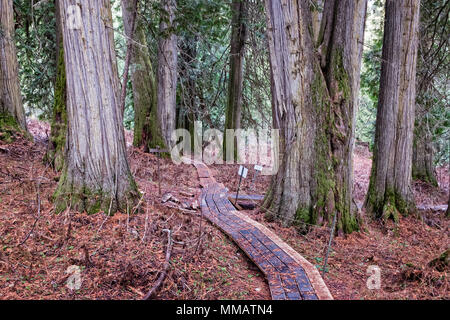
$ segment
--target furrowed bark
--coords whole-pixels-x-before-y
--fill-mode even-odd
[[[197,88],[195,78],[192,73],[196,67],[197,47],[197,36],[187,35],[184,38],[180,47],[180,86],[179,95],[180,93],[179,101],[181,102],[177,107],[177,121],[176,121],[178,128],[183,128],[189,131],[191,135],[191,139],[193,139],[194,131],[194,122],[197,120],[196,115],[198,113],[197,92]],[[193,144],[192,147],[192,152],[193,151]]]
[[[2,0],[0,3],[0,130],[1,134],[0,139],[9,141],[14,132],[22,130],[27,131],[26,119],[22,101],[18,75],[18,65],[16,49],[14,41],[14,23],[13,0]]]
[[[427,128],[427,119],[416,119],[416,124],[414,132],[413,150],[412,159],[412,175],[413,179],[419,180],[430,183],[434,186],[437,186],[437,180],[435,174],[433,160],[433,156],[434,154],[432,137],[431,133]]]
[[[64,57],[67,82],[67,106],[68,130],[65,165],[57,188],[54,195],[56,211],[60,212],[70,206],[73,210],[94,213],[101,210],[112,213],[118,210],[124,211],[130,208],[137,202],[138,190],[127,163],[122,113],[120,109],[120,93],[113,37],[113,33],[110,27],[112,19],[109,0],[86,0],[80,5],[81,21],[72,18],[74,1],[70,0],[60,0],[60,12],[63,29]]]
[[[243,74],[246,34],[247,34],[246,25],[247,5],[246,0],[233,0],[231,4],[232,16],[232,25],[231,44],[229,68],[228,99],[226,111],[225,129],[240,129],[241,114],[242,106]],[[237,138],[233,138],[234,148],[234,159],[236,159],[238,152]],[[227,144],[226,135],[224,135],[223,146],[224,156],[226,156]]]
[[[64,161],[64,151],[66,140],[67,131],[66,88],[66,77],[64,61],[63,37],[60,13],[60,5],[59,1],[55,1],[56,29],[57,32],[56,37],[57,44],[56,49],[56,54],[57,76],[55,82],[55,97],[53,109],[53,114],[51,122],[51,133],[50,133],[48,150],[43,161],[49,163],[56,171],[60,171],[63,169]]]
[[[450,10],[450,1],[438,2],[428,1],[421,4],[421,11],[419,25],[419,42],[417,67],[415,124],[414,134],[413,155],[413,179],[421,180],[437,186],[434,158],[435,152],[436,142],[435,138],[440,139],[435,126],[437,122],[435,116],[437,109],[443,105],[435,100],[437,93],[441,98],[439,90],[436,89],[436,84],[441,83],[440,79],[448,77],[448,68],[445,63],[449,61],[448,49],[449,49],[448,35],[450,28],[448,21]]]
[[[174,32],[175,27],[174,23],[176,6],[176,0],[162,0],[164,12],[162,12],[163,17],[161,18],[160,29],[162,36],[159,43],[158,58],[157,102],[158,108],[158,121],[167,147],[172,147],[174,143],[171,136],[175,129],[176,113],[176,98],[177,76],[177,36]]]
[[[165,144],[158,121],[157,112],[157,91],[155,78],[150,58],[150,54],[145,35],[143,22],[136,13],[137,8],[134,0],[122,0],[122,9],[125,33],[129,38],[133,38],[132,46],[130,74],[133,89],[134,111],[135,109],[134,124],[134,137],[133,144],[134,146],[143,148],[146,153],[150,148],[154,148],[157,146],[164,147]],[[132,20],[134,15],[136,15],[136,25],[133,36],[132,25]],[[139,45],[134,42],[135,40]]]
[[[386,219],[392,217],[396,222],[399,213],[406,214],[414,210],[414,198],[411,190],[413,133],[414,125],[416,63],[418,40],[418,28],[420,1],[414,0],[387,0],[385,10],[386,14],[385,21],[379,99],[377,113],[375,140],[372,171],[366,203],[366,207],[373,217]]]
[[[266,197],[264,206],[269,208],[268,215],[280,219],[286,224],[301,222],[312,224],[330,223],[334,214],[338,215],[337,230],[348,233],[358,229],[356,213],[351,207],[352,150],[354,142],[354,120],[356,110],[365,16],[367,1],[326,1],[321,30],[330,27],[333,31],[327,36],[319,37],[322,57],[316,53],[309,2],[304,0],[292,1],[283,0],[275,1],[266,0],[266,8],[270,57],[272,73],[272,85],[274,122],[280,129],[280,149],[281,159],[278,173],[272,180],[271,187]]]

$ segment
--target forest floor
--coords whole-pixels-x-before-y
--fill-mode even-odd
[[[158,190],[158,158],[130,146],[131,133],[127,133],[128,149],[131,168],[143,197],[138,207],[130,209],[130,213],[119,213],[109,216],[102,212],[90,215],[67,210],[59,215],[54,214],[51,197],[58,180],[58,174],[42,162],[48,140],[49,128],[47,124],[32,120],[28,126],[35,138],[35,142],[19,138],[12,144],[0,144],[0,299],[141,299],[154,284],[164,266],[168,235],[162,230],[170,229],[174,242],[168,275],[155,299],[270,299],[270,293],[263,275],[256,267],[230,239],[201,217],[196,201],[200,193],[200,187],[195,167],[187,165],[175,165],[168,159],[160,159],[162,197]],[[329,260],[325,281],[335,299],[450,299],[448,270],[439,271],[428,267],[427,263],[449,247],[449,221],[442,212],[421,211],[420,217],[403,217],[396,226],[382,226],[374,222],[366,222],[363,231],[335,238]],[[302,255],[321,269],[330,230],[326,227],[314,228],[304,236],[295,227],[285,228],[277,223],[266,221],[260,209],[244,212],[274,231]],[[438,168],[439,189],[415,182],[414,189],[418,204],[445,204],[448,197],[449,173],[447,168]],[[359,146],[355,153],[355,193],[358,202],[362,202],[367,188],[371,163],[369,150]],[[212,165],[212,171],[218,182],[223,182],[231,191],[237,187],[237,165]],[[367,276],[366,271],[369,265],[377,265],[381,270],[381,290],[369,290],[366,286]],[[263,194],[270,182],[270,177],[258,177],[254,190],[250,190],[251,174],[243,183],[243,194]],[[81,285],[80,290],[71,290],[66,285],[74,275],[69,267],[74,265],[80,267]],[[173,196],[163,204],[161,198],[168,198],[168,192]]]

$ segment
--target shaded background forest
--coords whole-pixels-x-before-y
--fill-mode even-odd
[[[227,2],[214,0],[178,1],[177,30],[179,51],[178,70],[177,109],[183,114],[194,114],[197,119],[204,119],[204,127],[224,128],[227,100],[228,70],[231,30],[231,8]],[[415,146],[427,145],[426,153],[432,154],[432,167],[448,164],[450,151],[449,140],[450,114],[449,107],[449,78],[448,36],[450,27],[448,22],[449,4],[444,1],[423,1],[421,7],[420,37],[417,92]],[[27,116],[50,122],[53,113],[55,80],[56,76],[56,25],[54,3],[50,1],[36,3],[26,0],[14,0],[20,82]],[[270,128],[272,119],[268,51],[266,44],[264,6],[260,0],[249,1],[247,28],[248,37],[245,45],[242,128]],[[383,0],[369,1],[361,76],[360,104],[356,124],[356,139],[373,146],[380,75],[384,9]],[[139,19],[144,19],[148,46],[152,61],[156,71],[159,16],[163,11],[158,1],[148,1],[140,8]],[[112,1],[115,35],[119,72],[123,72],[127,46],[122,22],[120,1]],[[133,90],[127,90],[126,106],[124,116],[125,128],[132,130],[134,123]],[[432,178],[418,174],[417,178],[424,178],[436,183]]]

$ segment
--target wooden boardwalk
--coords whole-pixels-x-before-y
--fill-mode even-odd
[[[228,198],[228,191],[223,184],[216,182],[208,167],[204,163],[194,162],[193,164],[197,170],[202,187],[201,202],[202,213],[206,218],[230,237],[258,267],[264,274],[268,282],[271,294],[273,300],[304,300],[333,299],[317,269],[270,230],[236,210]]]

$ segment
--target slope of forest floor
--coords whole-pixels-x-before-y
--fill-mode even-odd
[[[161,187],[163,196],[170,192],[172,199],[162,204],[158,189],[157,157],[129,146],[133,135],[127,132],[130,166],[143,196],[138,208],[130,208],[131,214],[117,213],[111,217],[102,212],[90,215],[68,211],[56,216],[51,203],[51,196],[57,184],[58,175],[42,162],[48,140],[49,128],[47,124],[32,120],[28,126],[35,138],[35,143],[20,138],[12,144],[0,144],[0,299],[141,299],[153,285],[163,268],[168,236],[162,229],[170,229],[174,242],[169,273],[155,299],[270,299],[269,289],[262,274],[227,237],[201,217],[199,210],[182,208],[193,207],[201,191],[195,167],[187,165],[176,166],[168,159],[161,159],[162,182]],[[402,218],[397,226],[383,226],[367,221],[363,231],[335,238],[329,260],[326,282],[335,299],[450,299],[448,270],[440,271],[428,267],[427,263],[449,247],[449,220],[444,218],[443,213],[428,211],[421,213],[421,218],[411,217]],[[321,269],[329,233],[326,227],[314,228],[306,235],[301,235],[295,227],[284,228],[277,223],[265,221],[263,212],[258,209],[244,212],[273,230],[296,250]],[[418,204],[445,204],[448,196],[448,169],[440,168],[438,174],[440,189],[416,182],[414,189]],[[355,153],[355,191],[358,202],[362,202],[367,188],[371,162],[369,150],[359,146]],[[237,166],[213,165],[213,175],[231,190],[235,190],[237,183]],[[251,174],[243,182],[243,194],[263,194],[270,181],[270,177],[259,177],[251,191]],[[366,286],[368,265],[378,265],[381,270],[381,290],[369,290]],[[74,265],[80,267],[82,284],[79,290],[70,290],[66,285],[73,275],[68,268]]]

